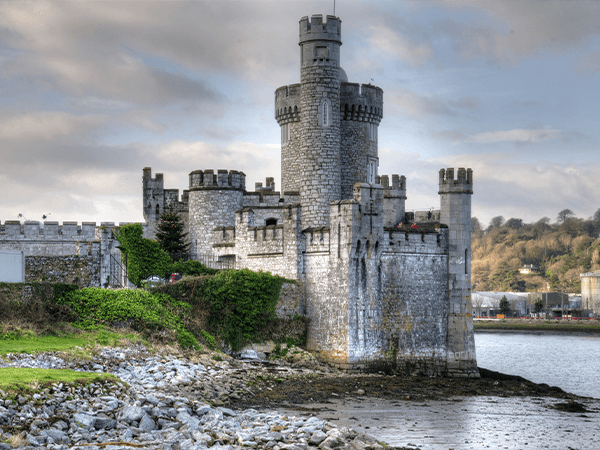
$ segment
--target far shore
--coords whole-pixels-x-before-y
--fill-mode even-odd
[[[523,319],[519,318],[495,319],[488,319],[480,318],[474,320],[474,328],[476,332],[509,333],[548,334],[564,334],[583,335],[600,334],[600,321],[596,320],[574,320],[566,319],[562,320],[550,319]]]

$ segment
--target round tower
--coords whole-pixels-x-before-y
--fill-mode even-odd
[[[215,228],[220,228],[235,225],[235,212],[242,207],[245,188],[245,173],[236,171],[218,170],[216,175],[212,170],[197,170],[189,174],[189,229],[190,255],[192,259],[200,259],[205,255],[211,255],[213,251],[212,245],[214,241],[213,237]]]
[[[340,113],[340,66],[341,20],[334,16],[328,16],[325,24],[321,15],[313,15],[311,19],[303,17],[300,21],[301,77],[300,113],[300,140],[295,157],[298,161],[298,169],[283,190],[300,190],[302,207],[302,224],[303,228],[325,226],[329,225],[329,206],[332,201],[341,200]]]

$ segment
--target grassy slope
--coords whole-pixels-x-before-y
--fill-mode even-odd
[[[81,380],[85,380],[94,381],[99,379],[108,378],[117,379],[113,375],[107,374],[102,374],[91,372],[82,372],[63,369],[48,369],[16,368],[10,367],[8,368],[0,368],[0,385],[4,388],[23,383],[28,384],[33,383],[56,382],[73,382]]]

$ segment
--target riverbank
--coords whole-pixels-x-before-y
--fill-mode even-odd
[[[474,319],[474,328],[476,332],[512,332],[535,333],[585,334],[600,335],[600,321],[594,320],[572,320],[566,319],[562,320],[528,319]]]
[[[4,388],[0,393],[0,423],[2,431],[0,449],[43,447],[56,450],[78,449],[99,450],[108,446],[112,450],[122,450],[138,447],[160,450],[190,450],[210,448],[233,450],[251,447],[278,450],[327,450],[334,448],[349,450],[383,450],[383,446],[374,438],[360,432],[360,427],[352,429],[315,416],[321,411],[308,405],[316,402],[328,404],[340,400],[345,401],[379,399],[407,401],[416,405],[421,402],[458,399],[468,397],[547,398],[551,407],[585,413],[585,399],[544,384],[537,385],[524,379],[482,370],[482,379],[472,379],[386,376],[381,374],[355,375],[342,373],[317,363],[300,349],[294,362],[284,361],[237,360],[219,353],[182,352],[174,348],[150,349],[138,344],[127,348],[96,348],[91,359],[78,359],[60,352],[51,352],[34,355],[5,355],[0,363],[1,367],[24,367],[57,368],[113,374],[121,381],[97,381],[87,386],[65,383],[31,386],[27,388]]]

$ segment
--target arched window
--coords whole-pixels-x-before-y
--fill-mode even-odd
[[[273,225],[277,225],[277,219],[275,218],[270,218],[266,219],[265,225],[268,226]]]
[[[322,126],[329,126],[329,106],[327,100],[323,100],[322,105]]]

